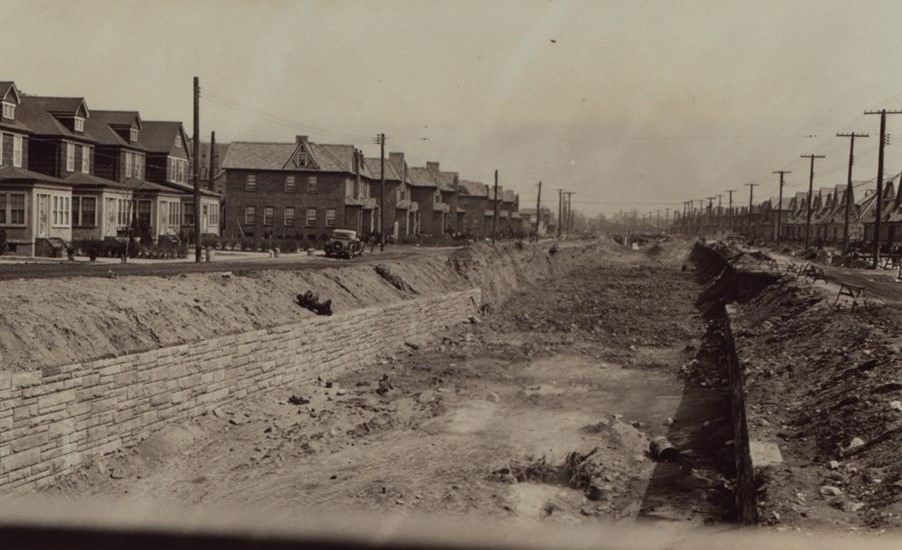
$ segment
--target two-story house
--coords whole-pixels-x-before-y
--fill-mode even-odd
[[[507,189],[503,191],[499,212],[502,222],[501,226],[505,234],[512,235],[520,235],[522,231],[519,213],[519,201],[518,196],[513,190]]]
[[[103,199],[103,213],[98,222],[104,236],[113,234],[122,237],[129,234],[156,242],[162,237],[178,238],[181,230],[182,208],[181,192],[146,179],[147,153],[140,141],[142,122],[138,113],[133,111],[93,111],[86,123],[86,131],[95,142],[94,176],[118,183],[130,194],[131,200],[105,195]]]
[[[223,161],[225,195],[222,234],[228,240],[250,238],[258,240],[269,237],[305,238],[314,243],[333,229],[342,228],[363,231],[363,212],[375,210],[376,200],[370,196],[368,183],[362,179],[364,167],[358,168],[360,158],[351,145],[328,145],[311,142],[307,136],[297,136],[294,143],[235,142],[230,144]]]
[[[411,181],[408,166],[403,152],[390,152],[387,161],[398,176],[400,180],[395,201],[397,233],[396,238],[413,236],[420,232],[420,214],[418,202],[413,199]]]
[[[443,232],[450,232],[454,233],[459,231],[458,207],[458,173],[454,172],[440,171],[440,162],[428,161],[426,165],[438,187],[441,197],[442,204],[445,205],[441,211],[436,211],[436,215],[441,215],[442,218],[441,223],[443,228]]]
[[[487,219],[485,215],[488,208],[489,191],[487,186],[480,182],[460,180],[459,187],[458,207],[463,216],[459,226],[461,232],[473,238],[481,239],[490,236],[491,226],[486,224]]]
[[[376,202],[375,221],[377,233],[379,229],[380,223],[384,223],[386,235],[398,240],[401,230],[401,222],[398,216],[403,216],[405,211],[398,208],[400,198],[403,191],[402,178],[388,158],[384,158],[385,174],[384,178],[385,186],[384,197],[382,191],[382,158],[365,158],[365,163],[373,178],[370,184],[370,193]],[[384,201],[384,212],[380,221],[380,211]]]
[[[173,121],[143,121],[140,132],[140,144],[146,152],[145,176],[147,181],[153,182],[178,192],[181,199],[181,226],[184,234],[192,234],[194,230],[194,194],[190,144],[181,122]],[[201,234],[219,235],[220,230],[219,225],[221,195],[201,184],[199,191],[201,204]]]
[[[61,252],[64,241],[71,240],[71,222],[69,218],[69,210],[71,202],[71,186],[56,177],[30,169],[30,148],[33,141],[37,142],[33,131],[23,118],[22,104],[25,98],[11,81],[0,82],[0,231],[4,231],[8,251],[18,255],[48,255]]]
[[[429,167],[408,167],[412,199],[418,203],[420,217],[419,222],[419,233],[428,236],[439,236],[444,234],[449,206],[443,202],[439,185]]]

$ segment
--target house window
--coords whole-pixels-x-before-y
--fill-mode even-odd
[[[90,147],[85,145],[82,146],[81,172],[85,174],[90,174]]]
[[[13,165],[16,167],[22,167],[23,163],[23,137],[19,135],[13,135]]]
[[[209,205],[208,218],[208,224],[211,226],[218,226],[219,210],[219,204],[213,204]]]
[[[307,180],[307,193],[317,193],[317,176],[309,176]]]
[[[263,226],[269,226],[273,225],[274,209],[273,207],[265,207],[263,215]]]
[[[331,208],[326,210],[326,227],[335,227],[336,221],[336,210]]]
[[[285,207],[284,212],[284,226],[294,226],[295,222],[295,209],[292,207]]]
[[[69,197],[58,196],[54,195],[52,198],[52,225],[59,227],[68,227],[70,223],[70,215],[71,209]]]
[[[136,128],[131,128],[130,131],[130,142],[134,143],[138,141],[139,134],[139,130]]]
[[[8,224],[11,225],[25,225],[26,216],[25,215],[25,194],[8,194],[9,209]]]
[[[85,119],[82,117],[75,117],[74,120],[74,130],[77,132],[84,132],[84,127]]]
[[[306,227],[311,228],[316,227],[317,221],[317,212],[316,208],[308,208],[306,211]]]
[[[134,156],[134,177],[138,179],[143,179],[144,175],[143,164],[143,156],[136,153]]]
[[[133,158],[131,152],[126,152],[125,155],[125,174],[124,174],[126,178],[130,178],[132,174],[133,170]]]
[[[72,202],[72,225],[78,227],[92,227],[96,226],[96,198],[92,197],[73,197]]]
[[[119,198],[121,199],[117,199],[117,211],[116,209],[117,217],[116,219],[118,227],[127,227],[129,220],[129,213],[128,211],[129,201],[126,199]]]
[[[256,222],[255,217],[255,213],[256,211],[255,206],[245,206],[245,225],[250,226],[255,226]]]
[[[10,120],[15,120],[15,104],[8,102],[2,102],[2,114],[3,118]]]
[[[0,225],[6,225],[8,216],[7,213],[7,194],[0,194]]]
[[[151,200],[137,200],[137,221],[141,229],[145,228],[150,229],[151,225]]]
[[[176,135],[174,139],[174,146],[179,149],[183,148],[182,140],[181,139],[181,135]]]
[[[169,206],[168,225],[171,227],[179,227],[181,222],[181,203],[177,201],[169,202]]]
[[[183,212],[182,223],[184,226],[193,227],[195,218],[194,213],[194,202],[184,203],[184,208]]]
[[[246,183],[245,190],[250,192],[255,191],[256,187],[256,177],[253,173],[246,176]]]
[[[66,142],[65,145],[66,171],[69,172],[75,172],[75,145],[71,143]]]
[[[295,184],[295,178],[293,175],[285,176],[284,191],[287,192],[294,192],[296,187]]]

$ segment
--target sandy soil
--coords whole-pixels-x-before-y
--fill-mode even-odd
[[[480,322],[455,327],[436,341],[382,360],[376,368],[313,384],[282,388],[156,434],[136,448],[91,464],[44,490],[58,495],[125,495],[202,504],[237,502],[268,507],[354,508],[399,513],[412,509],[422,512],[536,518],[567,522],[644,518],[698,522],[723,519],[725,478],[718,457],[729,434],[722,392],[684,383],[678,376],[704,330],[691,305],[699,289],[689,273],[681,272],[682,252],[651,254],[610,249],[605,254],[585,254],[570,275],[527,285]],[[598,449],[583,465],[591,474],[591,487],[576,486],[564,477],[537,474],[543,467],[556,473],[572,451],[585,454]],[[656,463],[648,457],[649,439],[664,434],[684,452],[684,464]]]

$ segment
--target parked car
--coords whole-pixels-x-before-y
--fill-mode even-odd
[[[336,229],[332,233],[324,248],[326,257],[346,258],[351,259],[352,257],[362,255],[363,251],[363,244],[359,239],[355,230]]]

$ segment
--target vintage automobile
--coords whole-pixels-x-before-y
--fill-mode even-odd
[[[326,257],[346,258],[351,259],[352,257],[362,255],[363,251],[363,244],[357,237],[357,232],[352,230],[336,229],[332,233],[324,248]]]

